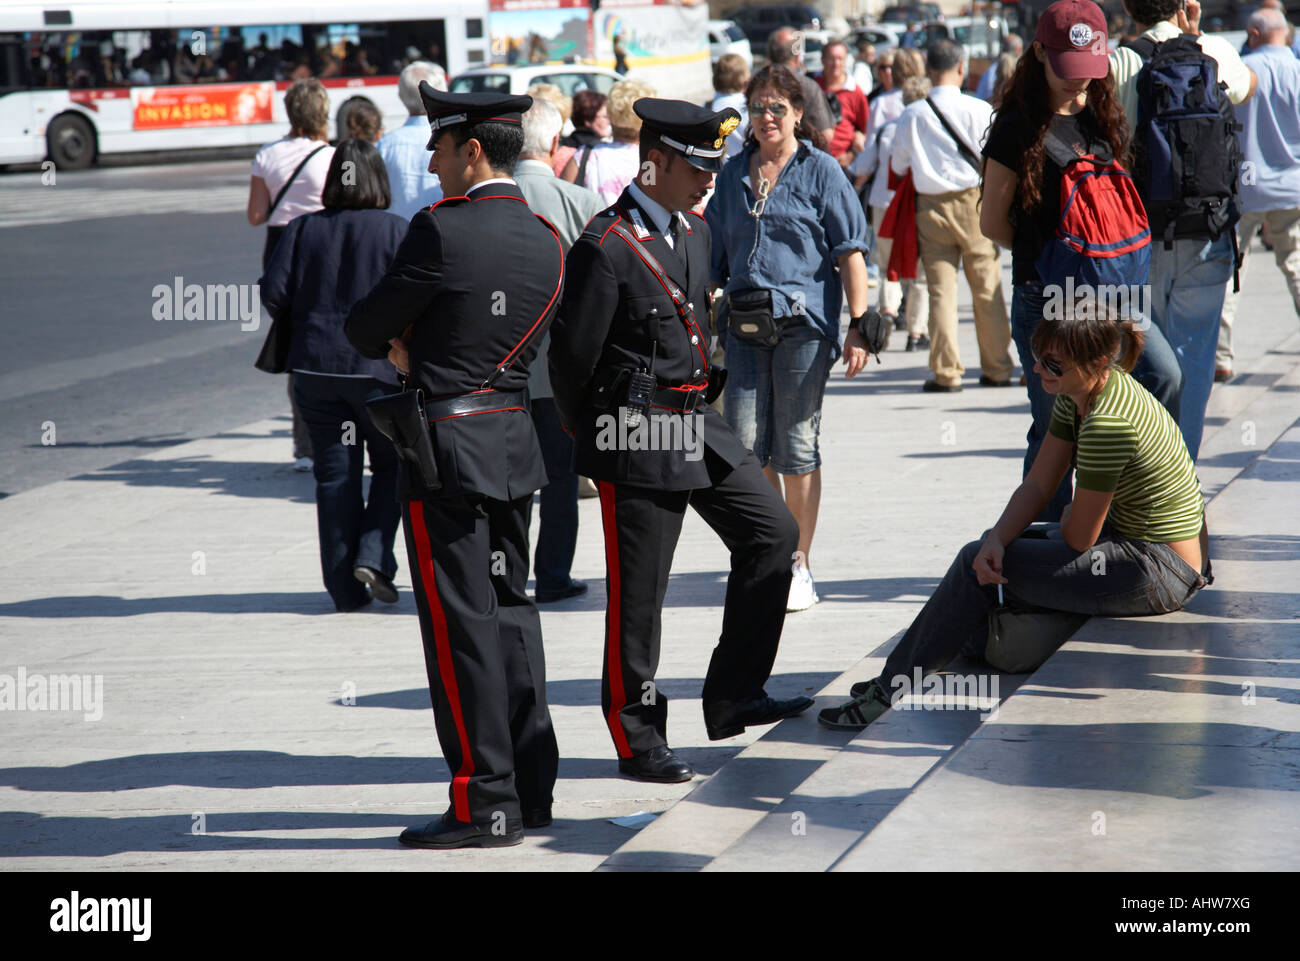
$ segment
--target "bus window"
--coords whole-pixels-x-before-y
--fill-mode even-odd
[[[457,93],[498,92],[508,93],[510,88],[510,76],[506,74],[477,74],[468,76],[462,75],[454,79],[451,84],[450,92]]]
[[[0,91],[7,91],[25,88],[27,84],[25,51],[26,47],[24,37],[17,34],[0,34]]]

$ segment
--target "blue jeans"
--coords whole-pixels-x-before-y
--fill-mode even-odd
[[[1032,419],[1027,435],[1027,447],[1022,476],[1027,476],[1047,433],[1056,396],[1045,391],[1034,366],[1031,342],[1033,331],[1043,317],[1045,298],[1041,282],[1021,283],[1013,287],[1010,317],[1012,335],[1024,369]],[[1145,347],[1132,374],[1177,420],[1183,379],[1176,355],[1159,328],[1151,323],[1145,332]],[[1072,501],[1072,479],[1069,472],[1038,520],[1048,522],[1058,522],[1064,507]]]
[[[725,392],[724,417],[743,444],[754,453],[761,467],[769,466],[780,475],[808,474],[820,468],[818,438],[824,391],[833,361],[833,344],[808,323],[786,327],[776,347],[758,345],[731,334],[726,341],[728,376]]]
[[[364,405],[369,398],[395,392],[395,386],[375,379],[334,376],[325,374],[295,373],[293,379],[297,403],[310,432],[313,453],[321,566],[324,584],[339,611],[353,610],[366,602],[366,589],[353,575],[354,566],[368,566],[392,578],[398,569],[393,547],[401,512],[397,500],[397,456],[391,441],[375,428]],[[369,452],[372,475],[368,498],[363,498],[363,444]]]
[[[1120,617],[1157,615],[1180,610],[1205,581],[1169,545],[1126,537],[1105,526],[1093,547],[1079,554],[1064,541],[1058,524],[1032,526],[1006,546],[1003,561],[1004,599],[1020,608],[1057,610],[1089,615]],[[893,690],[892,677],[911,674],[915,666],[927,674],[941,670],[964,649],[984,650],[989,614],[997,605],[997,587],[980,585],[972,566],[983,540],[966,543],[955,559],[938,587],[889,656],[879,679],[886,692]]]
[[[1232,237],[1227,231],[1217,240],[1188,238],[1175,240],[1171,250],[1164,249],[1163,242],[1153,238],[1150,274],[1152,293],[1152,330],[1147,331],[1149,340],[1157,327],[1172,350],[1182,374],[1182,391],[1178,409],[1170,411],[1177,421],[1190,455],[1196,460],[1203,432],[1205,412],[1212,386],[1221,315],[1228,283],[1232,276]]]

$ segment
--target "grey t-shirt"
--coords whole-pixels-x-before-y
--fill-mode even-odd
[[[805,104],[804,114],[810,125],[814,128],[823,131],[834,127],[835,125],[825,98],[825,94],[818,83],[806,75],[800,75],[799,79],[803,92]]]

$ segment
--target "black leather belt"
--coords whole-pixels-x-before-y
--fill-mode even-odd
[[[525,391],[498,391],[491,388],[460,395],[428,401],[425,405],[425,413],[430,422],[474,414],[520,410],[525,410]]]
[[[657,387],[651,397],[651,408],[662,409],[690,414],[704,404],[704,393],[707,385],[683,385],[679,387]]]

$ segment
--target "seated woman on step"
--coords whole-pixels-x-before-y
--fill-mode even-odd
[[[852,686],[853,700],[821,712],[819,722],[834,729],[863,729],[891,706],[891,690],[908,688],[892,679],[940,671],[962,651],[983,651],[1000,584],[1012,607],[1109,616],[1141,616],[1176,612],[1211,579],[1200,484],[1178,427],[1165,408],[1129,374],[1143,346],[1142,331],[1126,329],[1104,316],[1067,315],[1065,319],[1041,321],[1032,334],[1033,363],[1045,390],[1056,396],[1049,430],[1027,477],[1012,495],[996,526],[961,550],[938,587],[890,655],[879,678]],[[1077,489],[1059,524],[1031,525],[1064,477],[1074,458]]]

